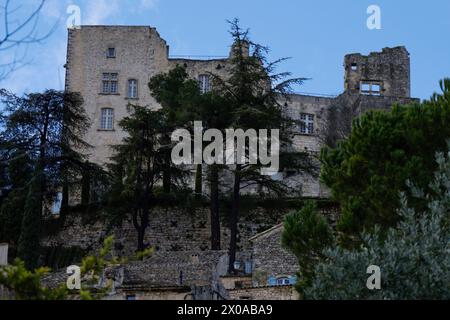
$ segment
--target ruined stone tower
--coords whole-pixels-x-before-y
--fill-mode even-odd
[[[399,47],[382,49],[382,52],[373,52],[366,56],[359,53],[346,55],[344,63],[345,73],[345,91],[354,94],[376,95],[392,97],[410,98],[410,59],[409,54],[405,47],[401,46]]]

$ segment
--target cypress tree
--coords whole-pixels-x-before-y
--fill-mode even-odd
[[[24,262],[27,269],[32,270],[38,267],[39,260],[40,242],[42,207],[42,194],[41,190],[42,180],[42,171],[39,165],[35,174],[31,181],[31,182],[26,200],[21,228],[21,232],[18,245],[18,255]]]

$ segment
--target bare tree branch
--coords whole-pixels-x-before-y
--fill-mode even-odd
[[[13,51],[12,57],[8,60],[0,60],[0,81],[4,80],[13,72],[27,64],[25,60],[27,54],[27,50],[16,50],[21,46],[27,46],[34,43],[41,43],[49,37],[57,27],[57,23],[49,30],[43,34],[39,31],[40,15],[47,0],[41,0],[35,9],[30,13],[24,17],[20,15],[24,6],[20,5],[11,9],[11,0],[4,0],[4,4],[0,6],[0,24],[4,30],[0,35],[0,51],[3,52]],[[6,57],[5,52],[1,56]]]

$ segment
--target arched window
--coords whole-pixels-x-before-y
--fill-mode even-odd
[[[210,80],[210,76],[206,74],[201,74],[203,75],[199,75],[198,82],[199,82],[200,92],[203,94],[209,92],[211,89]]]
[[[104,108],[102,109],[101,110],[101,116],[100,129],[105,130],[113,130],[114,112],[115,111],[111,108]]]
[[[131,79],[129,80],[128,81],[128,98],[134,99],[138,98],[138,81],[135,79]]]

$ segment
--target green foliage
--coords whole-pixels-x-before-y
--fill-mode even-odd
[[[14,263],[0,268],[0,284],[6,288],[13,299],[18,300],[59,300],[66,299],[69,293],[66,288],[65,283],[56,288],[49,288],[42,285],[43,277],[49,275],[51,269],[47,268],[39,268],[34,271],[29,271],[24,262],[17,258]],[[114,237],[110,236],[105,239],[102,247],[97,255],[83,257],[81,270],[83,278],[82,289],[76,292],[82,300],[102,299],[111,288],[111,281],[102,282],[101,280],[105,280],[105,270],[114,266],[126,263],[131,260],[142,260],[150,256],[153,252],[152,247],[141,252],[137,252],[136,255],[128,259],[115,257],[113,247]]]
[[[24,210],[23,219],[21,223],[21,231],[18,246],[18,257],[22,259],[29,270],[35,269],[38,265],[39,261],[40,249],[41,221],[42,213],[42,183],[43,175],[39,168],[32,180],[28,192]]]
[[[450,299],[450,197],[450,152],[445,158],[443,154],[438,154],[437,159],[438,171],[433,175],[434,179],[429,186],[430,193],[426,193],[416,186],[410,188],[410,193],[415,197],[421,198],[426,204],[425,212],[417,211],[409,207],[406,195],[402,194],[400,202],[402,207],[399,211],[400,222],[397,228],[390,228],[385,235],[378,226],[373,233],[364,233],[362,237],[363,243],[358,249],[348,250],[338,246],[330,248],[324,252],[326,259],[316,265],[314,271],[315,277],[311,285],[303,290],[305,299],[446,299]],[[367,274],[366,270],[369,265],[378,265],[381,269],[381,290],[370,291],[366,287]]]
[[[187,104],[188,101],[192,101],[198,98],[199,94],[198,84],[195,80],[189,78],[185,68],[178,65],[165,74],[159,74],[151,78],[149,84],[148,84],[151,94],[161,106],[167,120],[166,123],[168,131],[172,131],[176,126],[185,126],[187,121],[191,121],[192,109],[186,108],[191,104]]]
[[[90,124],[83,107],[83,100],[80,94],[76,93],[48,90],[42,93],[34,93],[19,97],[4,90],[0,90],[0,98],[5,107],[5,119],[4,130],[1,135],[3,140],[7,141],[10,150],[20,150],[28,153],[29,158],[36,164],[39,158],[45,174],[45,183],[42,187],[50,193],[63,184],[62,178],[68,178],[69,172],[72,176],[79,174],[83,163],[83,156],[79,151],[90,147],[82,138]]]
[[[29,180],[31,175],[30,160],[26,153],[15,150],[12,154],[12,158],[9,160],[7,169],[8,183],[11,189],[3,203],[1,204],[0,215],[0,241],[4,241],[14,246],[17,245],[21,231],[21,227],[27,194]]]
[[[87,300],[100,299],[105,296],[112,287],[112,281],[105,278],[105,272],[108,268],[112,268],[115,266],[127,263],[129,261],[141,261],[148,257],[154,252],[154,248],[148,248],[142,251],[138,251],[135,255],[129,258],[120,258],[115,255],[113,250],[114,236],[110,236],[105,239],[102,247],[97,255],[91,255],[83,258],[82,263],[81,272],[85,281],[82,284],[82,288],[79,293],[82,300]],[[108,280],[106,281],[100,281],[102,280]],[[100,286],[99,283],[103,283]]]
[[[15,300],[61,300],[66,298],[67,293],[65,285],[59,287],[55,289],[46,288],[41,285],[42,277],[48,274],[50,270],[47,268],[40,268],[30,272],[25,266],[24,262],[18,259],[11,265],[5,266],[0,268],[0,285],[4,286],[10,293]]]
[[[134,111],[131,116],[125,118],[120,122],[120,126],[128,135],[123,139],[122,144],[114,146],[116,152],[110,167],[113,178],[113,186],[109,195],[110,203],[108,212],[112,221],[119,225],[130,213],[135,228],[138,233],[138,251],[144,250],[143,236],[149,223],[149,215],[151,208],[155,205],[154,198],[154,188],[163,178],[166,151],[164,147],[161,134],[164,123],[164,114],[160,111],[154,111],[144,107],[133,106]]]
[[[341,203],[342,214],[337,227],[344,235],[343,239],[348,244],[360,241],[358,234],[365,229],[369,229],[378,224],[385,228],[396,225],[400,219],[396,211],[400,206],[398,191],[408,192],[406,181],[410,179],[421,188],[426,189],[436,168],[433,156],[436,152],[446,150],[446,141],[450,136],[450,80],[441,81],[442,95],[435,94],[431,100],[404,106],[395,106],[391,112],[372,111],[365,114],[354,121],[352,132],[348,139],[339,143],[335,149],[325,148],[322,152],[322,181],[332,189],[334,199]],[[422,203],[409,197],[412,207],[421,208]]]
[[[9,242],[14,245],[18,244],[18,255],[25,261],[25,266],[31,269],[37,267],[39,255],[40,226],[41,220],[48,210],[44,204],[46,199],[50,204],[54,199],[56,194],[62,187],[67,191],[68,184],[76,180],[83,164],[83,154],[79,151],[90,146],[81,139],[89,126],[89,122],[83,107],[83,101],[80,94],[51,90],[40,93],[25,94],[22,98],[4,90],[0,90],[0,99],[5,111],[1,118],[2,122],[0,134],[0,150],[2,162],[6,158],[8,177],[10,184],[9,197],[2,208],[0,219],[4,228],[8,227],[7,232],[1,231]],[[67,203],[67,198],[62,202]]]
[[[298,259],[299,265],[300,266],[298,288],[309,285],[314,275],[313,270],[314,265],[322,255],[321,251],[333,243],[333,236],[329,225],[325,218],[317,212],[317,207],[315,201],[308,201],[302,209],[286,216],[284,223],[284,231],[282,235],[282,245],[294,253]]]
[[[162,144],[161,151],[164,155],[163,170],[163,189],[165,193],[170,193],[172,188],[176,186],[185,174],[179,167],[174,166],[171,160],[171,135],[174,130],[179,128],[188,126],[190,122],[197,119],[191,119],[192,113],[196,106],[193,101],[197,99],[199,95],[199,91],[197,83],[194,79],[189,78],[187,73],[184,67],[178,65],[167,73],[157,75],[151,78],[148,85],[151,94],[162,107],[161,112],[163,114],[164,124],[161,128]]]

